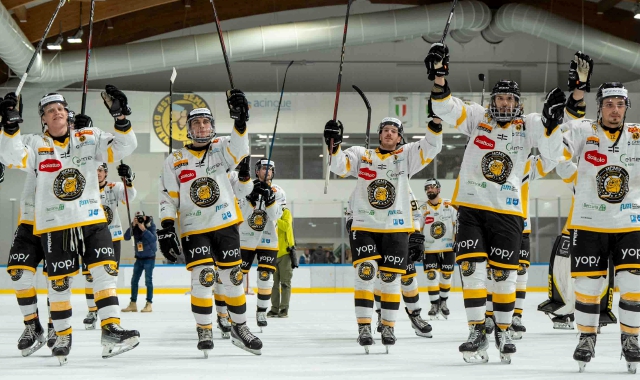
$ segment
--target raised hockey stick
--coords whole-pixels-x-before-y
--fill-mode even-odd
[[[351,85],[358,93],[361,97],[364,102],[367,109],[367,124],[365,142],[365,148],[369,150],[370,141],[370,137],[371,115],[371,107],[369,102],[367,98],[361,89],[355,85]]]
[[[169,156],[172,152],[172,142],[173,144],[172,137],[172,112],[173,98],[172,100],[173,92],[173,85],[175,80],[177,76],[177,72],[174,66],[173,69],[172,74],[170,78],[169,105]]]
[[[443,44],[447,36],[448,32],[454,13],[455,7],[457,3],[457,0],[453,0],[451,10],[446,24],[443,33],[440,43]]]
[[[217,30],[225,63],[230,83],[232,89],[236,89],[233,82],[233,77],[231,71],[228,57],[224,40],[223,33],[217,13],[215,5],[213,0],[209,0],[213,8],[214,16]]]
[[[92,39],[94,18],[95,4],[95,0],[91,0],[90,16],[89,29],[89,35],[87,45],[85,63],[85,70],[83,84],[83,91],[81,107],[81,114],[85,114],[87,94],[88,92],[88,87],[89,67],[91,54],[92,44]]]
[[[33,53],[29,63],[24,74],[23,74],[15,93],[17,98],[19,96],[28,76],[28,74],[41,50],[45,40],[52,26],[52,25],[60,10],[65,4],[69,0],[60,0],[58,5],[51,18],[34,52]]]
[[[480,74],[479,73],[478,78],[482,83],[482,90],[481,101],[480,105],[484,107],[485,86],[485,76],[484,74]]]
[[[135,242],[133,238],[133,229],[130,211],[129,196],[128,198],[127,182],[125,177],[121,177],[121,179],[124,185],[125,202],[126,204],[129,227],[131,230],[131,235],[130,233],[132,245],[133,246],[135,247]],[[120,160],[120,163],[124,165],[123,160]]]
[[[341,55],[335,100],[333,117],[333,121],[337,120],[338,107],[339,103],[342,75],[345,53],[345,47],[347,35],[348,28],[348,24],[350,9],[353,0],[349,0],[348,3],[343,34],[342,48]],[[328,163],[325,178],[324,194],[327,194],[328,190],[330,175],[330,171],[332,159],[333,139],[334,138],[330,138],[330,144],[328,150]]]

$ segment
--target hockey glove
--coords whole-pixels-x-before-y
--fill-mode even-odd
[[[22,101],[22,97],[17,98],[14,92],[9,92],[0,102],[0,115],[2,118],[2,123],[6,126],[9,124],[19,124],[23,122],[22,115],[22,110],[23,106]]]
[[[339,150],[339,146],[342,142],[343,138],[343,124],[339,121],[329,120],[325,125],[324,134],[324,138],[328,148],[331,154],[335,154]],[[333,139],[333,146],[331,146],[331,139]]]
[[[120,164],[117,168],[118,174],[122,179],[123,177],[125,181],[127,186],[131,186],[135,178],[135,174],[134,174],[129,166],[125,164]]]
[[[246,156],[246,157],[242,159],[238,165],[237,164],[236,169],[238,172],[238,179],[243,182],[249,181],[251,176],[250,171],[250,156]]]
[[[92,126],[92,120],[89,116],[82,114],[77,114],[75,117],[74,129],[76,130],[80,130],[86,128],[91,128]]]
[[[424,250],[424,245],[425,237],[422,233],[413,232],[409,237],[409,259],[414,262],[421,261]]]
[[[256,199],[261,196],[265,203],[268,208],[271,205],[275,202],[275,196],[271,187],[265,182],[256,179],[254,182],[254,187],[251,194],[254,194],[252,198]]]
[[[158,240],[160,247],[162,253],[169,262],[175,263],[177,260],[177,256],[181,254],[180,247],[176,233],[175,228],[171,225],[157,231]]]
[[[550,136],[557,126],[563,122],[564,110],[566,99],[565,95],[559,88],[555,88],[546,95],[542,115],[542,122],[546,130],[546,135]]]
[[[437,123],[433,120],[432,120],[428,122],[428,127],[433,133],[438,134],[442,132],[442,125],[441,123]]]
[[[351,232],[351,228],[353,223],[353,219],[349,219],[346,223],[346,225],[347,233],[350,234]]]
[[[238,89],[228,90],[226,94],[227,96],[227,101],[230,112],[230,117],[241,124],[243,124],[249,121],[249,109],[247,100],[244,93]]]
[[[572,91],[576,89],[587,92],[590,92],[590,81],[593,69],[594,62],[588,55],[584,54],[580,51],[575,53],[574,60],[571,61],[570,66],[568,81],[569,90]]]
[[[287,252],[289,252],[291,261],[291,268],[293,269],[298,268],[298,258],[297,258],[295,246],[292,246],[287,248]]]
[[[428,74],[428,79],[431,81],[435,80],[436,76],[441,77],[449,75],[449,50],[447,46],[443,44],[439,43],[434,43],[431,47],[427,56],[424,61]]]
[[[116,87],[112,85],[108,85],[105,87],[105,91],[101,92],[102,97],[105,105],[112,117],[116,118],[124,115],[126,116],[131,115],[131,110],[128,104],[128,100],[125,94]]]
[[[4,175],[5,167],[1,162],[0,165],[0,182],[1,184],[4,180]]]

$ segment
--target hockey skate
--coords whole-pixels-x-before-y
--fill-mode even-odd
[[[72,342],[72,334],[67,334],[69,335],[57,336],[54,344],[52,350],[52,355],[56,357],[59,361],[60,366],[66,365],[67,361],[67,357],[70,351]]]
[[[571,314],[556,316],[552,317],[551,319],[553,323],[553,328],[555,329],[570,330],[574,330],[574,325],[573,323],[575,319],[573,313]],[[552,315],[547,314],[550,316]]]
[[[495,333],[495,341],[496,347],[500,352],[501,362],[507,364],[511,364],[511,355],[516,353],[516,346],[512,343],[511,338],[509,331],[504,331],[497,326],[496,325],[494,335]]]
[[[55,330],[52,323],[49,323],[48,325],[48,329],[47,344],[48,348],[53,349],[53,347],[56,341],[57,337],[55,333]]]
[[[486,334],[484,324],[469,325],[469,336],[466,342],[465,342],[459,346],[459,350],[463,355],[464,361],[468,363],[487,363],[489,358],[487,353],[487,349],[489,345]]]
[[[265,327],[268,325],[267,320],[266,313],[266,309],[264,310],[258,310],[256,313],[257,326],[260,328],[260,333],[264,332],[263,331],[263,327]]]
[[[638,362],[640,362],[640,349],[638,341],[638,336],[623,334],[621,336],[622,349],[621,358],[623,357],[627,363],[627,369],[629,373],[636,374],[637,366]]]
[[[86,330],[91,330],[95,329],[97,320],[97,312],[95,311],[89,311],[86,317],[83,321]]]
[[[428,314],[430,320],[436,320],[438,319],[439,309],[439,304],[437,303],[432,303],[429,311]]]
[[[441,316],[446,320],[447,320],[449,315],[450,315],[450,311],[447,305],[447,299],[440,298],[439,305],[439,311]]]
[[[248,352],[252,353],[256,355],[261,355],[262,341],[258,338],[252,334],[246,323],[239,324],[233,323],[231,330],[231,339],[233,344],[238,347]]]
[[[495,323],[492,316],[486,316],[485,321],[485,328],[486,334],[492,334],[494,331],[495,327]]]
[[[394,334],[394,328],[390,326],[386,325],[383,324],[382,329],[381,335],[382,337],[382,343],[385,347],[387,355],[389,352],[389,346],[391,346],[395,345],[396,340],[397,340]]]
[[[126,330],[116,323],[109,323],[102,327],[102,333],[101,342],[103,347],[102,358],[107,359],[131,350],[138,346],[140,334],[137,330]]]
[[[514,340],[521,340],[523,335],[526,331],[526,327],[522,324],[521,316],[519,315],[514,315],[513,317],[511,326],[509,328],[509,332],[511,335],[511,339]]]
[[[217,318],[217,327],[220,331],[222,339],[230,339],[231,325],[227,317],[222,317],[218,315]]]
[[[574,352],[573,357],[574,360],[578,361],[579,368],[579,372],[584,372],[587,363],[589,363],[592,357],[595,357],[596,334],[588,334],[582,333],[578,344]]]
[[[377,320],[376,331],[379,333],[383,332],[382,331],[381,313],[381,312],[382,311],[378,309],[377,311],[376,309],[377,316]]]
[[[375,343],[371,331],[371,326],[368,324],[359,324],[358,327],[359,334],[357,340],[358,344],[364,348],[366,354],[369,354],[369,347]]]
[[[207,358],[209,351],[213,349],[214,345],[212,338],[212,328],[205,328],[198,326],[197,329],[198,336],[198,340],[197,348],[203,352],[205,360]]]
[[[22,334],[19,340],[18,345],[18,349],[21,350],[22,356],[27,357],[34,353],[38,350],[45,344],[46,340],[44,335],[44,331],[38,319],[36,318],[25,322],[25,329]]]
[[[425,337],[428,338],[432,338],[432,327],[429,323],[422,319],[420,315],[421,309],[417,309],[411,312],[405,307],[407,313],[411,322],[412,327],[414,330],[417,336]]]

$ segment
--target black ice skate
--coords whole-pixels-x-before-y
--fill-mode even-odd
[[[102,327],[102,333],[101,342],[103,347],[102,358],[106,359],[123,353],[131,350],[138,346],[140,334],[137,330],[125,330],[118,324],[114,323],[110,323]]]
[[[366,354],[369,354],[369,347],[375,343],[372,336],[371,327],[369,324],[359,324],[358,327],[359,334],[357,340],[358,344],[363,347],[364,347]]]
[[[496,325],[494,334],[496,347],[500,352],[501,362],[507,364],[511,364],[511,355],[516,353],[516,346],[512,342],[511,337],[509,331],[504,331]]]
[[[258,309],[256,313],[257,326],[261,329],[260,330],[261,334],[263,331],[263,327],[265,327],[268,325],[267,320],[266,313],[266,309],[262,310],[263,309]]]
[[[212,338],[212,328],[205,328],[198,326],[197,329],[198,336],[198,340],[197,348],[203,352],[205,359],[208,358],[209,351],[213,349],[214,345]]]
[[[521,340],[523,335],[526,331],[526,327],[522,324],[521,316],[519,315],[514,315],[512,321],[512,323],[509,329],[509,333],[511,334],[511,339],[516,340]]]
[[[562,315],[552,317],[551,319],[553,323],[553,328],[555,329],[570,330],[574,330],[574,325],[573,323],[575,319],[573,312],[572,314]]]
[[[23,357],[29,356],[34,353],[38,350],[45,344],[46,340],[44,335],[44,331],[38,319],[36,318],[29,321],[24,321],[25,329],[22,334],[19,340],[18,344],[18,348],[21,352]]]
[[[495,328],[495,324],[494,320],[492,316],[486,316],[485,319],[485,328],[486,334],[491,334],[493,333]]]
[[[233,323],[231,331],[231,339],[233,344],[238,347],[253,354],[257,355],[261,355],[262,341],[258,338],[252,334],[246,323],[239,324]]]
[[[47,344],[48,348],[53,349],[53,347],[56,341],[57,337],[55,333],[55,330],[52,323],[49,323],[48,325],[48,329]]]
[[[574,360],[578,361],[579,367],[579,372],[584,372],[587,363],[589,363],[592,357],[595,357],[596,334],[588,334],[582,333],[578,344],[574,352],[573,357]]]
[[[469,325],[470,332],[467,341],[459,346],[459,350],[463,355],[463,360],[468,363],[487,363],[489,358],[488,359],[487,349],[489,345],[486,335],[484,324]]]
[[[92,330],[96,328],[97,316],[97,312],[95,311],[89,311],[86,317],[83,321],[86,330]]]
[[[220,331],[222,339],[230,339],[231,325],[227,317],[222,317],[218,315],[217,318],[217,327]]]
[[[420,315],[421,309],[418,309],[411,312],[405,307],[407,313],[411,322],[412,327],[414,330],[417,336],[432,338],[432,327],[429,323],[422,319]]]
[[[447,305],[447,299],[440,298],[439,303],[439,311],[441,316],[446,320],[450,314],[450,311]]]
[[[621,340],[622,348],[621,359],[623,356],[627,364],[627,369],[629,373],[635,374],[637,369],[637,365],[640,360],[640,349],[638,341],[638,336],[633,335],[621,334]]]
[[[70,351],[72,342],[72,334],[67,334],[69,335],[57,336],[54,344],[52,350],[52,355],[56,357],[59,361],[60,366],[67,364],[67,357]]]
[[[381,312],[382,311],[378,309],[377,311],[376,309],[377,316],[377,320],[376,331],[379,333],[383,332],[382,331],[381,313]]]
[[[382,343],[385,347],[387,355],[389,352],[389,346],[391,346],[395,345],[396,340],[397,340],[394,334],[394,328],[390,326],[386,325],[383,324],[382,329],[381,335],[382,337]]]
[[[430,320],[436,320],[438,319],[439,309],[439,305],[437,302],[431,304],[431,307],[428,313],[428,316]]]

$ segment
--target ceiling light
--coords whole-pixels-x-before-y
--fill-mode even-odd
[[[320,154],[319,157],[321,157],[321,158],[325,156],[322,154]]]
[[[344,134],[343,139],[345,139],[349,138],[349,135],[345,135]]]
[[[424,137],[425,136],[417,135],[416,136],[412,136],[412,139],[420,139]]]
[[[253,154],[249,155],[252,157],[261,158],[266,156],[263,154]]]
[[[75,44],[82,43],[82,40],[83,32],[82,28],[79,28],[75,33],[74,35],[67,37],[67,42],[70,43]]]
[[[52,43],[48,43],[47,45],[47,49],[50,50],[62,50],[62,43],[64,42],[64,38],[61,33],[56,40]]]

